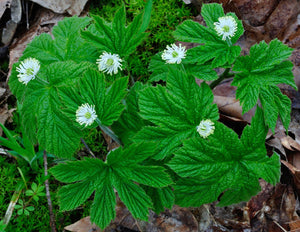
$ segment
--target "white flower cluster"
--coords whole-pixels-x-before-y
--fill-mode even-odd
[[[98,66],[99,70],[107,73],[111,75],[112,75],[112,73],[116,74],[118,73],[118,69],[122,70],[122,63],[121,65],[122,60],[119,56],[118,54],[113,54],[105,52],[101,55],[100,56],[96,63],[98,64]]]
[[[88,126],[92,124],[97,117],[94,105],[90,106],[87,102],[86,104],[83,104],[77,109],[76,114],[76,121],[81,125],[85,124],[85,126]]]
[[[207,119],[206,120],[202,120],[199,125],[199,126],[196,127],[197,131],[200,135],[201,137],[205,138],[214,133],[215,128],[214,124],[211,120]]]
[[[40,63],[37,59],[33,58],[28,58],[21,62],[21,64],[16,69],[19,74],[17,76],[19,81],[24,84],[27,85],[30,80],[35,79],[36,76],[40,68]]]
[[[223,17],[219,17],[218,21],[220,21],[214,23],[215,28],[214,28],[219,36],[222,36],[222,40],[226,40],[228,37],[229,39],[234,36],[236,31],[237,31],[237,23],[235,19],[231,16],[225,16]]]
[[[166,61],[166,63],[173,64],[175,63],[180,64],[183,58],[184,59],[186,55],[186,49],[183,45],[183,48],[180,43],[178,47],[176,44],[171,44],[171,48],[168,44],[162,55],[162,59]]]

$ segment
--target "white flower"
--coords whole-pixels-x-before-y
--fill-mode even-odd
[[[103,52],[103,53],[97,60],[98,67],[100,71],[106,72],[111,75],[112,75],[112,73],[116,74],[118,73],[118,69],[122,70],[121,64],[122,60],[119,56],[118,54],[113,54],[105,52]]]
[[[214,23],[215,27],[216,28],[214,28],[219,36],[222,36],[222,40],[227,40],[225,39],[230,38],[234,36],[236,31],[237,31],[237,23],[233,17],[231,16],[223,16],[225,17],[220,17],[218,18],[219,22],[216,22]]]
[[[214,133],[215,128],[214,124],[211,120],[207,119],[208,120],[202,120],[199,125],[199,126],[196,127],[198,133],[199,133],[201,137],[205,138]]]
[[[87,102],[86,104],[83,104],[77,109],[76,114],[76,121],[81,125],[86,124],[85,126],[91,125],[97,117],[95,109],[94,110],[95,106],[94,105],[90,106]]]
[[[162,59],[166,61],[166,63],[173,64],[175,63],[180,64],[182,60],[183,59],[184,59],[186,55],[186,51],[185,47],[181,47],[181,44],[178,45],[180,46],[176,46],[176,44],[171,44],[171,48],[168,44],[162,55]]]
[[[28,58],[21,62],[21,64],[16,69],[19,74],[17,76],[19,81],[26,85],[30,80],[35,79],[36,75],[38,72],[40,68],[40,63],[37,59],[33,58]]]

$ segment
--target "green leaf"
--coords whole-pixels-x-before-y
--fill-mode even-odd
[[[58,194],[61,196],[60,201],[60,210],[63,211],[71,210],[76,208],[86,201],[91,195],[95,190],[93,182],[89,181],[85,180],[87,181],[84,181],[64,186],[60,189]]]
[[[27,45],[20,60],[23,60],[29,57],[35,58],[39,60],[41,64],[41,69],[46,68],[48,64],[59,61],[64,61],[71,60],[76,62],[87,61],[94,63],[96,62],[97,54],[96,50],[92,47],[80,37],[80,30],[84,29],[90,22],[90,19],[86,17],[79,17],[75,16],[70,18],[67,17],[63,20],[58,23],[58,25],[53,27],[53,31],[54,39],[52,39],[51,35],[44,33],[39,36],[35,37],[31,43]]]
[[[152,208],[152,203],[150,198],[141,187],[131,182],[127,182],[123,180],[120,176],[115,176],[114,180],[113,178],[113,183],[115,187],[118,192],[120,198],[127,207],[134,217],[137,218],[147,221],[149,212],[148,208]]]
[[[61,109],[63,104],[60,102],[57,90],[67,83],[73,83],[79,80],[79,76],[84,69],[83,66],[87,64],[77,64],[73,62],[58,62],[49,65],[45,71],[41,74],[41,78],[46,77],[50,78],[57,74],[48,85],[44,84],[39,84],[39,88],[34,82],[31,86],[29,82],[26,92],[29,96],[23,100],[23,106],[21,109],[21,115],[23,116],[25,132],[32,137],[37,136],[40,146],[44,148],[49,152],[61,157],[71,157],[78,147],[80,141],[81,131],[73,125],[73,122],[65,115]],[[57,71],[57,73],[53,73],[53,69]]]
[[[135,84],[130,90],[125,101],[125,109],[122,113],[120,117],[112,126],[113,131],[114,131],[125,145],[130,145],[128,144],[132,143],[132,139],[137,132],[144,126],[148,123],[143,119],[142,119],[138,113],[139,112],[138,103],[138,97],[139,91],[145,88],[145,86],[140,82],[136,82]]]
[[[91,208],[91,221],[95,223],[102,228],[105,228],[116,215],[115,208],[116,202],[114,189],[116,189],[120,198],[135,218],[139,218],[144,220],[148,220],[148,210],[153,206],[150,198],[141,187],[135,183],[141,183],[151,187],[165,187],[172,183],[171,178],[166,173],[164,168],[159,166],[151,165],[144,166],[142,162],[153,155],[153,144],[143,143],[141,144],[134,144],[124,149],[120,147],[110,152],[105,163],[101,160],[88,158],[82,161],[68,162],[64,164],[60,164],[50,169],[50,173],[57,179],[71,184],[62,187],[59,193],[61,210],[70,210],[80,206],[95,190],[95,196],[93,204]]]
[[[162,52],[159,53],[154,56],[153,57],[150,62],[149,69],[152,73],[150,79],[151,82],[156,81],[166,81],[168,75],[171,69],[185,70],[187,73],[197,78],[207,81],[209,81],[217,79],[218,77],[217,73],[212,69],[211,65],[202,64],[196,64],[198,58],[194,59],[191,58],[196,56],[190,55],[189,51],[194,49],[188,49],[187,54],[188,58],[183,60],[181,64],[169,64],[162,60],[161,56]]]
[[[115,218],[116,214],[115,208],[116,204],[116,198],[112,184],[108,182],[111,181],[111,178],[104,179],[104,177],[100,183],[100,181],[98,182],[96,191],[93,204],[91,208],[91,221],[97,224],[100,228],[104,228]]]
[[[153,209],[156,214],[158,214],[166,210],[165,209],[165,208],[172,209],[174,202],[175,197],[173,191],[171,187],[159,188],[154,188],[146,186],[143,186],[143,188],[149,196],[150,196],[153,203]]]
[[[262,178],[274,185],[279,182],[280,174],[280,162],[278,154],[274,154],[270,157],[267,156],[267,152],[265,146],[265,140],[268,130],[264,123],[262,110],[258,108],[251,125],[245,128],[240,140],[237,134],[223,124],[215,122],[215,132],[206,139],[199,137],[194,138],[184,141],[182,148],[175,152],[175,157],[169,162],[168,166],[176,172],[181,178],[176,184],[175,188],[176,204],[186,207],[191,206],[195,207],[218,200],[219,196],[224,193],[221,197],[219,205],[222,206],[249,200],[251,196],[257,193],[260,189],[258,179]]]
[[[196,22],[189,20],[187,20],[177,27],[176,31],[174,33],[175,38],[180,41],[204,44],[194,49],[193,54],[197,53],[197,56],[193,55],[192,56],[193,61],[197,61],[197,62],[202,64],[208,61],[212,61],[212,68],[223,66],[225,67],[232,64],[239,55],[241,51],[241,47],[237,46],[228,45],[226,41],[223,41],[221,36],[218,35],[214,28],[214,23],[218,22],[218,18],[224,16],[223,10],[220,4],[203,4],[202,8],[201,13],[208,27],[203,26]],[[239,38],[243,33],[243,29],[242,22],[237,18],[235,14],[231,13],[226,14],[232,16],[236,20],[237,24],[237,31],[231,39],[231,43],[234,44]],[[187,57],[187,61],[191,58]]]
[[[136,48],[144,39],[147,34],[144,33],[149,23],[149,19],[152,5],[152,1],[149,1],[146,6],[145,14],[142,13],[136,16],[133,20],[131,24],[126,27],[126,14],[124,5],[121,6],[116,13],[112,23],[108,23],[102,18],[98,16],[93,15],[94,23],[81,33],[82,37],[88,42],[102,51],[111,52],[109,53],[118,54],[122,58],[127,56],[134,52]]]
[[[290,120],[290,116],[291,104],[289,99],[281,93],[277,85],[282,83],[290,85],[297,90],[292,72],[293,64],[289,61],[285,60],[291,55],[292,49],[285,45],[283,43],[276,39],[267,44],[263,41],[260,43],[251,47],[249,56],[239,57],[236,62],[233,70],[238,72],[235,76],[232,85],[237,86],[236,98],[241,102],[243,109],[243,113],[248,111],[257,104],[258,98],[262,104],[266,124],[274,131],[278,116],[279,115],[284,126],[287,130]]]
[[[140,28],[139,33],[141,33],[145,31],[146,31],[147,28],[150,22],[151,13],[152,7],[152,0],[148,0],[145,7],[143,15],[142,24]]]
[[[182,141],[188,138],[199,136],[196,129],[202,119],[206,119],[217,120],[219,116],[217,106],[213,102],[213,95],[208,85],[204,83],[202,83],[200,88],[196,83],[193,77],[189,76],[181,71],[174,69],[169,72],[169,74],[166,87],[159,86],[153,87],[149,87],[140,92],[139,106],[140,110],[140,116],[154,124],[153,126],[146,126],[135,136],[134,140],[138,142],[145,141],[154,141],[158,150],[156,155],[152,158],[161,159],[172,154],[182,143]]]
[[[113,122],[117,120],[121,114],[124,108],[124,106],[121,102],[124,97],[125,97],[128,80],[129,79],[125,77],[119,79],[114,82],[107,89],[106,87],[107,83],[105,81],[104,75],[93,69],[88,69],[85,73],[79,83],[78,88],[74,89],[68,87],[64,87],[59,89],[59,94],[66,107],[65,114],[75,122],[76,120],[76,109],[83,104],[87,103],[90,105],[95,105],[96,114],[103,125],[110,126]],[[80,127],[80,125],[76,122],[76,126]]]
[[[202,8],[201,9],[201,14],[206,23],[209,28],[214,28],[214,23],[217,22],[218,22],[219,17],[221,17],[225,16],[223,9],[221,4],[211,3],[213,4],[203,4]]]

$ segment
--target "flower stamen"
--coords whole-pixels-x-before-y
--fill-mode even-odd
[[[19,67],[16,68],[16,70],[19,74],[17,76],[19,81],[24,84],[27,85],[29,81],[36,78],[36,76],[40,68],[40,63],[37,59],[33,58],[28,58],[26,59],[20,63]]]
[[[186,55],[186,51],[185,47],[182,47],[180,43],[179,46],[176,46],[176,44],[172,44],[171,47],[168,44],[162,55],[162,59],[166,61],[166,63],[173,64],[175,63],[180,64],[182,60],[183,59],[184,59]]]
[[[122,63],[121,65],[122,60],[119,56],[118,54],[113,54],[105,52],[102,53],[104,54],[100,55],[100,56],[96,63],[98,64],[98,66],[99,70],[107,73],[111,75],[112,75],[112,73],[116,74],[118,73],[118,69],[122,70]]]
[[[214,23],[214,28],[218,35],[221,36],[222,36],[222,40],[226,40],[229,39],[234,36],[237,30],[237,23],[235,19],[231,16],[226,16],[222,17],[219,17],[217,22]]]
[[[202,120],[200,123],[196,128],[197,132],[199,133],[201,137],[206,138],[210,135],[214,133],[215,128],[214,124],[211,120],[207,119],[206,120]]]
[[[85,124],[85,126],[89,126],[90,125],[95,121],[97,117],[95,109],[94,110],[95,106],[94,105],[90,106],[87,102],[86,104],[83,104],[77,109],[76,114],[76,121],[81,125]]]

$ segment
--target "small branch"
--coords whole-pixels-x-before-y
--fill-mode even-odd
[[[57,232],[56,228],[55,217],[53,213],[53,209],[51,200],[50,196],[49,183],[48,179],[46,179],[45,182],[46,195],[49,209],[50,223],[51,228],[51,232]],[[47,155],[45,150],[44,153],[43,157],[44,161],[45,177],[49,176],[48,175],[47,166]]]
[[[90,149],[86,143],[83,138],[80,138],[82,143],[83,143],[86,148],[88,151],[93,157],[93,158],[97,158],[96,157]]]
[[[233,76],[233,74],[229,74],[230,68],[226,68],[224,72],[222,73],[218,79],[214,81],[210,84],[210,88],[213,89],[225,79]]]
[[[109,128],[103,125],[102,125],[101,121],[97,118],[96,117],[96,121],[103,132],[104,132],[108,135],[116,142],[120,145],[122,146],[122,143],[116,134],[114,134],[114,132]]]

